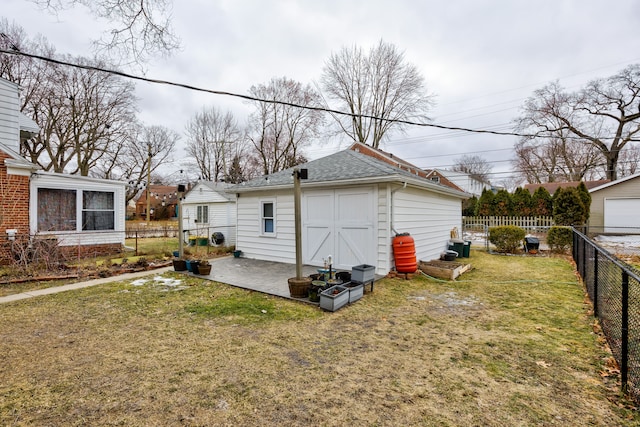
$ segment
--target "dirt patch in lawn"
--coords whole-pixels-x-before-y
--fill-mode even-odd
[[[584,426],[637,425],[640,419],[603,377],[612,373],[607,364],[610,359],[594,332],[581,285],[577,283],[571,266],[565,259],[495,257],[475,251],[471,259],[475,268],[456,283],[417,278],[413,280],[385,279],[357,303],[330,314],[311,306],[169,273],[156,280],[117,283],[3,305],[0,321],[0,424],[29,425],[375,425],[500,426],[561,425]]]

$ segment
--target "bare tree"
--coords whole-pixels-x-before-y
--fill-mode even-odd
[[[145,126],[139,124],[131,127],[127,137],[123,144],[114,146],[92,171],[92,175],[101,178],[122,180],[129,183],[126,196],[126,203],[134,198],[142,188],[148,184],[148,175],[156,176],[159,166],[170,163],[170,158],[181,136],[174,131],[162,126]]]
[[[276,101],[306,106],[320,106],[320,97],[309,85],[304,86],[300,83],[284,78],[274,78],[267,84],[252,86],[249,91],[251,95],[268,102],[254,101],[255,111],[250,115],[249,122],[248,139],[253,147],[253,162],[260,166],[264,174],[268,174],[282,170],[305,161],[302,151],[304,147],[317,137],[324,120],[321,111],[306,109],[278,103]]]
[[[46,72],[46,79],[25,108],[41,128],[40,134],[35,138],[23,143],[22,148],[31,161],[40,165],[43,169],[58,172],[66,171],[73,174],[88,175],[91,168],[113,147],[123,143],[129,126],[135,119],[135,98],[133,94],[133,84],[117,76],[97,71],[56,65],[51,65]],[[102,64],[77,57],[74,61],[83,64]]]
[[[131,61],[141,64],[154,55],[166,55],[179,48],[180,42],[171,28],[170,20],[172,1],[168,0],[29,0],[54,13],[80,5],[89,9],[93,16],[107,20],[112,26],[101,39],[93,41],[98,53],[105,52],[112,60],[126,58]]]
[[[611,180],[617,179],[617,167],[620,154],[623,149],[640,131],[640,64],[635,64],[606,79],[599,79],[592,81],[579,91],[574,93],[567,92],[557,83],[552,83],[536,91],[525,103],[522,116],[517,120],[518,128],[546,138],[575,138],[597,148],[601,153],[606,164],[606,177]]]
[[[241,132],[231,112],[222,113],[214,107],[204,109],[200,112],[195,114],[186,125],[186,133],[188,138],[186,150],[196,164],[202,179],[216,182],[225,178],[227,166],[231,164],[231,160],[238,151],[238,147],[241,142]]]
[[[636,145],[629,144],[621,151],[618,164],[618,173],[621,178],[632,175],[640,171],[640,147]]]
[[[424,80],[416,67],[406,62],[403,54],[394,45],[381,40],[367,55],[360,47],[343,48],[337,53],[333,53],[326,62],[322,73],[321,82],[325,97],[336,103],[335,109],[350,112],[351,116],[333,115],[340,129],[355,141],[365,143],[377,148],[384,137],[394,131],[404,131],[406,124],[394,120],[428,121],[426,114],[432,103],[432,98],[426,91]]]
[[[465,154],[458,158],[452,168],[451,170],[465,173],[477,180],[486,183],[490,183],[489,175],[492,171],[493,167],[487,160],[477,155],[469,155]]]
[[[523,137],[515,145],[515,157],[513,165],[518,174],[530,183],[578,181],[591,178],[604,173],[603,158],[601,152],[593,145],[582,140],[565,136],[567,132],[558,131],[558,137],[544,138]]]
[[[37,96],[46,78],[47,63],[27,57],[18,55],[0,55],[0,76],[19,85],[21,90],[20,97],[20,110],[24,111],[30,103],[33,97]],[[0,18],[0,48],[5,50],[26,51],[48,56],[54,56],[54,49],[42,36],[32,41],[22,27],[10,22],[5,18]]]

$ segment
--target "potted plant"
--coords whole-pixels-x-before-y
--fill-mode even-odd
[[[187,268],[189,272],[193,273],[197,273],[198,271],[198,265],[199,261],[195,260],[186,260]]]
[[[173,266],[175,271],[183,271],[187,270],[186,260],[182,259],[174,259],[173,262]]]
[[[197,265],[197,274],[202,275],[209,275],[211,272],[211,265],[208,260],[204,259],[206,260],[200,260]]]

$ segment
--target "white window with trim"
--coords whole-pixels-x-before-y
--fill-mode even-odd
[[[115,214],[114,193],[101,191],[82,191],[83,200],[82,205],[82,231],[107,230],[115,230]]]
[[[39,232],[80,231],[115,230],[115,199],[114,192],[48,188],[37,188],[37,228]]]
[[[208,205],[200,205],[195,209],[197,210],[196,215],[196,222],[199,223],[209,223],[209,220]]]
[[[275,202],[272,200],[262,200],[260,206],[261,235],[266,236],[275,236],[276,232],[276,227]]]

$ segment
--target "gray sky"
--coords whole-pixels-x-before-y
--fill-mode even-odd
[[[570,89],[577,89],[593,78],[608,77],[630,64],[640,62],[640,2],[633,0],[602,1],[590,0],[489,1],[345,0],[184,0],[173,2],[173,27],[182,42],[182,49],[169,58],[157,59],[148,64],[147,77],[170,80],[210,89],[246,94],[253,84],[267,83],[272,77],[286,77],[311,85],[319,80],[324,61],[341,47],[356,45],[367,49],[381,40],[394,44],[405,53],[405,58],[422,72],[429,91],[436,95],[436,104],[430,113],[433,123],[467,128],[509,131],[522,103],[536,89],[553,80]],[[482,135],[417,127],[407,133],[391,135],[381,148],[424,168],[447,167],[463,153],[477,154],[492,162],[495,172],[508,172],[515,137]],[[31,37],[41,33],[61,53],[90,56],[90,39],[99,37],[106,24],[91,17],[80,7],[52,16],[26,0],[2,0],[2,15],[22,26]],[[167,126],[182,134],[187,120],[205,105],[233,112],[242,125],[251,108],[240,99],[192,92],[182,89],[137,82],[141,119],[148,125],[158,124]],[[306,150],[309,158],[322,157],[348,145],[348,141],[334,138]],[[505,177],[506,173],[497,173],[491,178],[495,182]],[[182,146],[175,155],[179,159],[185,156]]]

